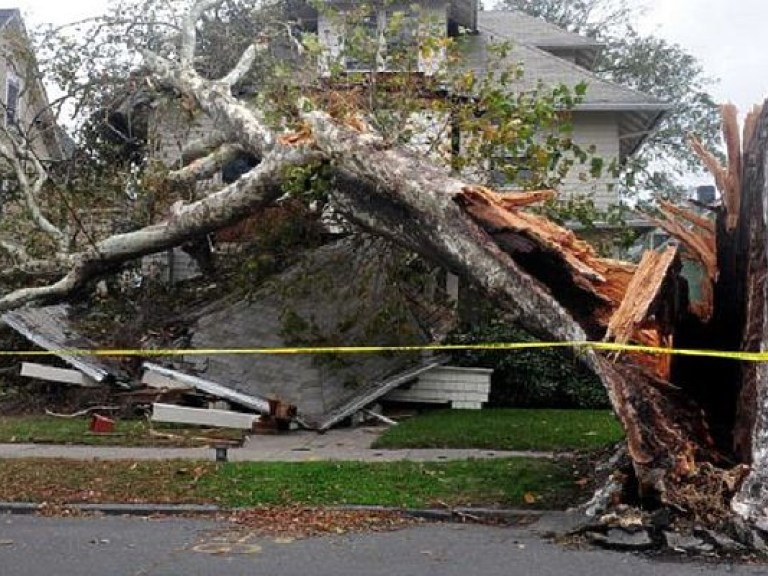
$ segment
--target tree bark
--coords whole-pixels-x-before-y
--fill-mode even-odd
[[[743,312],[737,317],[742,320],[742,349],[748,351],[768,351],[768,249],[768,127],[768,107],[767,105],[745,156],[740,215],[738,225],[731,239],[732,253],[741,264],[734,272],[738,275],[733,283],[743,292],[737,300],[743,305]],[[751,464],[750,472],[733,501],[733,509],[741,516],[754,522],[763,529],[768,529],[768,363],[750,363],[739,366],[740,385],[734,433],[736,449],[743,461]]]

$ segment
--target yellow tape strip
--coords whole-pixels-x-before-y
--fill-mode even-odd
[[[0,356],[48,356],[55,355],[117,357],[142,356],[148,357],[159,356],[258,355],[353,354],[403,352],[438,351],[499,350],[519,350],[553,348],[563,348],[588,349],[616,352],[639,352],[644,353],[717,358],[754,362],[768,362],[768,352],[748,352],[692,349],[675,349],[604,342],[578,341],[569,342],[534,342],[455,344],[436,344],[405,346],[366,346],[243,348],[201,349],[89,349],[31,350],[12,351],[8,350],[0,350]]]

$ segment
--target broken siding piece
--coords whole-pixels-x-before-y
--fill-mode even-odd
[[[168,404],[153,403],[152,420],[158,422],[175,423],[250,430],[255,422],[259,419],[259,415],[220,410],[191,408]]]
[[[49,350],[68,364],[100,384],[112,379],[114,375],[120,375],[120,370],[106,362],[84,355],[87,351],[96,347],[93,343],[69,327],[68,307],[63,305],[38,308],[23,308],[2,315],[1,321],[33,343],[44,349]],[[83,351],[82,355],[73,353]]]
[[[163,390],[193,390],[192,386],[149,369],[148,369],[143,372],[141,383],[148,387]]]
[[[417,382],[410,386],[399,388],[389,393],[384,399],[390,401],[449,404],[454,408],[463,408],[480,409],[488,400],[490,389],[490,381],[493,370],[489,369],[448,366],[441,366],[425,372],[419,376]]]
[[[432,358],[417,366],[393,376],[385,380],[372,383],[360,390],[347,402],[328,414],[325,419],[317,423],[314,428],[321,432],[329,429],[338,422],[371,404],[399,386],[416,378],[421,374],[427,371],[443,365],[449,361],[447,357]]]
[[[75,385],[83,387],[96,387],[100,384],[88,376],[79,371],[75,370],[52,367],[36,363],[31,363],[23,362],[21,368],[21,376],[43,380]]]
[[[228,400],[236,404],[252,409],[261,414],[270,414],[270,403],[266,399],[245,394],[219,384],[191,375],[148,362],[144,362],[143,366],[146,370],[151,371],[182,384],[196,389],[216,397]]]

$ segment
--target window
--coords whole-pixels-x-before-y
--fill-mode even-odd
[[[367,71],[379,69],[378,62],[381,50],[381,31],[377,12],[374,12],[360,19],[351,29],[347,30],[345,66],[347,71]]]
[[[419,16],[414,10],[389,10],[385,11],[386,25],[386,38],[387,68],[391,70],[415,70],[418,64],[419,44],[418,38],[419,28]]]
[[[6,112],[5,116],[6,122],[6,126],[13,126],[17,125],[19,118],[19,105],[21,89],[19,78],[9,74],[6,84],[6,101],[5,99]]]

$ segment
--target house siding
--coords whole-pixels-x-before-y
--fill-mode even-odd
[[[598,157],[602,158],[606,167],[619,158],[619,128],[617,115],[610,113],[577,113],[573,116],[573,138],[575,143],[585,148],[594,146]],[[583,165],[576,163],[566,177],[561,188],[563,198],[586,195],[591,197],[598,209],[603,210],[619,203],[619,194],[615,176],[606,169],[599,178],[591,178],[589,165]]]
[[[153,111],[153,119],[150,124],[153,128],[150,137],[150,149],[154,158],[158,159],[169,168],[174,169],[181,168],[181,162],[182,150],[191,142],[201,138],[215,131],[214,122],[209,116],[199,113],[192,115],[182,110],[177,102],[163,102]]]

